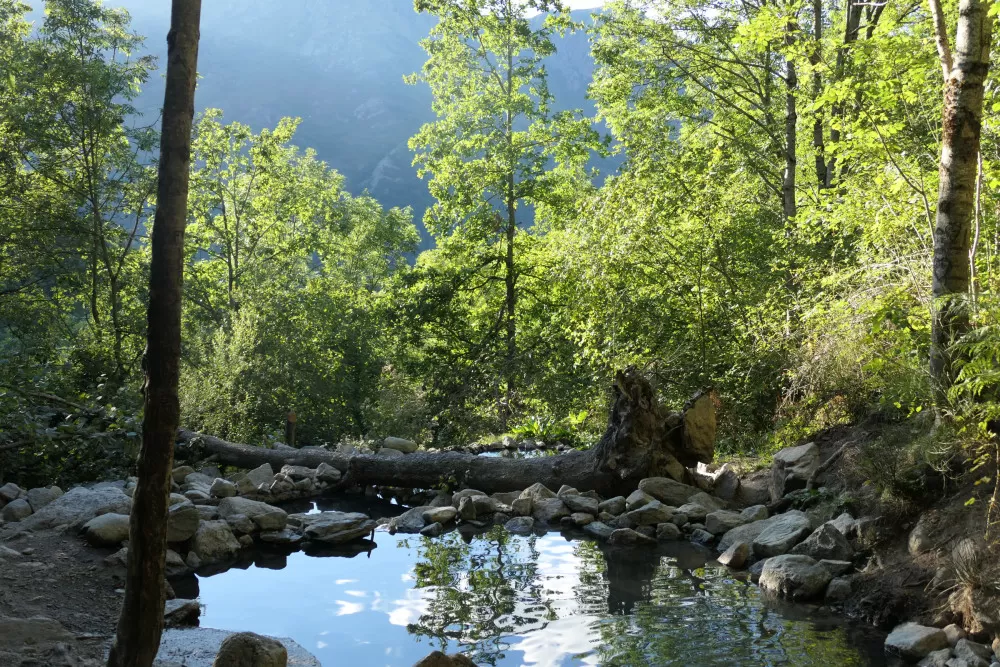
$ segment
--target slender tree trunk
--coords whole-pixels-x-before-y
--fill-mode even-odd
[[[822,59],[822,0],[813,0],[813,34],[814,42],[813,49],[810,55],[810,62],[813,67],[813,97],[816,101],[822,92],[822,77],[818,67]],[[827,187],[827,164],[825,150],[823,119],[824,114],[822,106],[814,111],[813,134],[813,145],[815,153],[815,168],[818,187],[822,189]]]
[[[949,348],[968,327],[967,299],[970,282],[969,255],[972,219],[974,215],[977,166],[980,143],[985,79],[989,69],[993,19],[988,13],[989,3],[982,0],[960,0],[955,54],[951,54],[938,0],[930,0],[931,14],[936,17],[937,42],[943,70],[947,72],[944,88],[939,192],[934,242],[932,293],[934,300],[933,309],[930,369],[940,401],[954,379],[952,357]]]
[[[167,511],[175,436],[179,422],[178,384],[181,335],[181,308],[184,228],[186,223],[192,125],[193,121],[201,0],[173,0],[162,124],[157,203],[151,242],[150,284],[145,362],[143,441],[138,463],[138,483],[133,497],[124,602],[115,639],[108,660],[109,667],[150,667],[158,651],[163,625]]]
[[[786,87],[785,146],[785,165],[782,183],[783,212],[786,219],[793,219],[797,213],[796,198],[796,170],[797,158],[796,135],[797,117],[795,93],[798,85],[796,69],[791,54],[786,54],[786,73],[785,77]],[[786,29],[785,46],[791,46],[794,41],[795,21],[790,21]]]
[[[506,406],[502,419],[505,430],[508,418],[513,412],[515,385],[517,349],[516,332],[516,310],[517,302],[514,242],[517,229],[516,214],[516,187],[515,174],[512,167],[506,178],[506,210],[507,216],[506,229],[505,281],[506,341],[506,389],[505,394]],[[513,52],[508,46],[507,59],[506,91],[508,102],[505,121],[505,127],[508,155],[514,158],[513,135],[514,131],[513,124],[512,98],[514,58]]]
[[[844,40],[842,46],[838,49],[834,75],[838,83],[845,78],[848,65],[848,58],[851,47],[857,40],[860,27],[860,20],[862,8],[856,0],[848,0],[846,14]],[[830,136],[831,142],[835,145],[841,140],[841,126],[844,116],[844,106],[843,102],[838,102],[831,108],[831,127]],[[826,171],[826,188],[832,187],[834,180],[837,176],[837,166],[835,157],[831,157],[828,163]]]

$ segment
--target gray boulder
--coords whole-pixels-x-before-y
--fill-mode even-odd
[[[319,464],[316,470],[316,477],[317,481],[327,484],[335,484],[341,480],[342,474],[338,469],[324,462]]]
[[[756,505],[745,508],[741,512],[741,514],[745,520],[744,523],[751,523],[755,521],[761,521],[769,518],[769,513],[767,507],[764,505]]]
[[[656,500],[654,497],[640,490],[635,490],[626,499],[626,510],[630,511],[641,507]]]
[[[690,540],[696,544],[707,545],[711,544],[715,540],[715,536],[703,529],[699,528],[695,528],[690,535]]]
[[[656,544],[656,540],[632,529],[628,528],[622,528],[613,531],[608,538],[609,544],[620,546],[645,545],[652,545]]]
[[[576,494],[567,493],[559,497],[571,512],[578,513],[586,513],[596,516],[599,512],[599,502],[591,498]]]
[[[401,458],[405,456],[405,453],[394,448],[382,447],[375,454],[376,457],[383,458]]]
[[[247,472],[246,475],[255,488],[259,488],[263,484],[270,486],[274,476],[274,472],[270,464],[266,463],[258,467]]]
[[[636,509],[631,510],[625,515],[630,522],[634,525],[639,526],[647,525],[654,526],[661,523],[670,522],[673,516],[673,509],[656,500],[655,500]]]
[[[809,518],[802,512],[791,511],[771,518],[767,520],[768,526],[753,540],[752,547],[754,554],[757,558],[766,558],[786,554],[797,544],[808,536],[812,530]]]
[[[744,567],[750,555],[750,545],[745,542],[736,542],[730,546],[727,550],[718,557],[718,562],[723,565],[737,570]]]
[[[774,454],[774,461],[784,463],[786,485],[790,481],[805,483],[820,465],[820,449],[815,443],[807,443],[799,446],[785,448]]]
[[[534,503],[540,500],[557,498],[557,494],[550,490],[544,484],[536,483],[526,489],[520,494],[519,498],[530,498]]]
[[[678,540],[681,536],[681,529],[672,523],[665,522],[657,525],[656,530],[656,538],[659,540]]]
[[[851,538],[856,532],[857,522],[849,513],[843,513],[827,523],[838,530],[843,535],[848,538]]]
[[[917,667],[953,667],[951,660],[951,651],[948,649],[942,649],[930,653],[917,663]]]
[[[63,495],[63,491],[57,486],[53,486],[46,488],[38,488],[32,489],[27,492],[27,499],[32,508],[33,512],[37,512],[58,498]]]
[[[383,440],[382,447],[387,449],[394,450],[407,454],[415,452],[418,448],[418,445],[414,441],[395,437],[388,437]]]
[[[235,514],[226,517],[225,520],[236,535],[244,535],[252,533],[256,531],[256,525],[245,515],[239,514]]]
[[[421,506],[410,509],[398,516],[391,519],[389,525],[389,529],[390,533],[400,532],[403,533],[418,533],[428,524],[428,520],[424,516],[428,511],[434,509],[429,506]]]
[[[741,513],[727,510],[717,510],[706,515],[705,525],[707,531],[715,535],[721,535],[747,522]]]
[[[183,484],[187,476],[195,472],[195,470],[192,466],[186,465],[182,465],[174,468],[172,472],[172,478],[174,483],[179,484]]]
[[[554,497],[552,498],[541,498],[533,500],[533,518],[537,521],[549,524],[556,524],[563,516],[569,516],[570,512],[561,499]]]
[[[700,504],[692,503],[687,503],[678,508],[677,507],[677,512],[684,514],[690,522],[703,522],[707,519],[707,514],[712,511]]]
[[[948,638],[944,631],[938,628],[923,626],[912,622],[898,625],[887,637],[885,643],[885,652],[913,661],[917,661],[925,657],[931,652],[949,648]]]
[[[201,605],[197,600],[185,599],[166,600],[164,612],[164,624],[166,628],[197,626],[201,611]]]
[[[192,539],[191,550],[198,558],[201,564],[206,564],[226,561],[236,557],[240,551],[240,544],[225,521],[202,521]]]
[[[477,519],[477,513],[475,504],[472,497],[467,496],[457,499],[458,513],[462,520],[467,521],[473,521]]]
[[[714,492],[716,496],[725,500],[730,501],[737,497],[741,483],[738,475],[726,463],[716,477],[714,483]]]
[[[25,497],[26,493],[17,485],[13,483],[8,483],[0,486],[0,501],[9,502]]]
[[[971,667],[988,667],[993,655],[990,647],[970,640],[966,638],[962,638],[957,641],[954,648],[954,655],[959,659],[963,660]]]
[[[511,519],[504,524],[505,529],[512,534],[525,535],[530,534],[534,528],[534,519],[529,516],[519,516]]]
[[[436,521],[427,525],[418,532],[422,535],[429,537],[437,537],[444,533],[444,526]]]
[[[600,521],[595,521],[586,525],[583,529],[585,533],[600,540],[608,540],[613,533],[615,529]]]
[[[8,522],[19,522],[29,517],[33,512],[30,504],[26,498],[19,498],[7,503],[0,512],[0,518]]]
[[[86,523],[96,516],[108,513],[130,514],[132,501],[119,486],[108,484],[99,484],[91,488],[78,487],[71,489],[22,521],[22,528],[30,530],[43,530],[63,525],[77,531]]]
[[[446,525],[454,521],[458,513],[454,507],[450,506],[443,506],[441,507],[432,507],[424,511],[423,518],[426,523],[438,523]]]
[[[249,518],[263,531],[281,531],[287,523],[287,513],[281,509],[262,502],[240,497],[223,498],[218,506],[219,517],[225,518],[231,515],[242,514]]]
[[[83,528],[83,534],[88,543],[97,546],[117,546],[122,542],[129,539],[129,515],[109,513],[91,519]]]
[[[533,509],[533,500],[529,497],[519,497],[511,502],[513,514],[517,516],[531,516]]]
[[[279,531],[265,531],[260,533],[260,540],[266,543],[286,545],[293,545],[299,543],[303,538],[302,534],[290,528],[286,528]],[[241,540],[241,547],[243,543]]]
[[[853,550],[844,535],[830,523],[822,525],[817,529],[804,541],[796,545],[791,549],[791,553],[806,555],[818,560],[850,561],[853,556]]]
[[[167,531],[167,542],[172,543],[182,542],[189,539],[196,533],[201,522],[201,513],[198,508],[188,503],[172,505],[168,510]]]
[[[698,493],[703,493],[698,488],[681,483],[667,477],[654,477],[641,480],[638,489],[669,506],[678,507],[686,503],[690,498]]]
[[[616,516],[626,512],[626,499],[622,496],[617,496],[599,503],[598,512],[605,512]]]
[[[825,597],[828,602],[842,602],[850,597],[852,590],[851,581],[845,577],[836,577],[830,581],[827,587]]]
[[[280,642],[272,638],[246,632],[240,632],[227,637],[221,644],[218,654],[212,667],[288,667],[288,652]]]
[[[768,558],[762,570],[759,583],[761,588],[785,598],[797,601],[807,601],[822,597],[831,579],[830,573],[813,559],[805,555],[786,554]]]
[[[827,569],[833,577],[839,577],[849,572],[853,569],[853,563],[849,561],[845,561],[826,559],[819,560],[819,564]]]
[[[339,544],[367,536],[375,529],[376,523],[365,514],[357,513],[331,512],[323,512],[317,515],[309,515],[317,518],[310,519],[303,535],[308,539],[331,544]]]
[[[219,498],[225,498],[237,495],[237,488],[236,484],[228,480],[221,478],[216,478],[213,482],[210,488],[210,495]]]

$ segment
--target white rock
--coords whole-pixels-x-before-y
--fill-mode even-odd
[[[914,661],[920,660],[933,651],[949,648],[948,638],[944,631],[940,629],[909,622],[898,626],[890,633],[885,642],[886,652]]]
[[[91,519],[83,528],[84,537],[89,543],[95,546],[116,546],[129,539],[129,516],[113,513],[109,513]]]
[[[391,437],[386,437],[383,441],[382,446],[385,448],[399,451],[405,454],[412,453],[418,449],[418,445],[413,441],[401,438]]]

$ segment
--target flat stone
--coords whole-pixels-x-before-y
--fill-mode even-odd
[[[458,511],[453,507],[449,505],[440,507],[431,507],[423,512],[423,519],[427,524],[438,523],[446,525],[454,521],[458,515]]]
[[[631,510],[625,516],[636,526],[650,525],[654,526],[661,523],[668,522],[673,518],[673,509],[654,499],[652,502],[647,503],[636,509]]]
[[[266,543],[288,545],[292,545],[301,542],[303,538],[302,534],[289,528],[286,528],[279,531],[262,531],[259,536],[261,540]]]
[[[584,513],[596,516],[599,512],[599,502],[591,498],[572,493],[567,493],[559,496],[560,498],[570,511],[574,513]]]
[[[585,533],[600,540],[608,540],[613,533],[615,529],[600,521],[595,521],[586,525],[583,529]]]
[[[164,612],[164,620],[166,628],[177,627],[184,627],[197,626],[198,624],[201,611],[201,605],[197,600],[185,599],[166,600]]]
[[[399,451],[405,454],[414,453],[418,448],[417,443],[411,440],[394,437],[386,437],[381,444],[383,448]]]
[[[942,629],[920,625],[916,623],[911,622],[898,625],[888,636],[885,642],[885,652],[913,661],[917,661],[923,658],[933,651],[949,648],[949,644],[947,636]]]
[[[338,544],[365,537],[375,529],[376,523],[365,514],[357,513],[331,512],[323,512],[312,518],[304,530],[304,536],[308,539],[331,544]]]
[[[75,636],[57,621],[53,619],[41,616],[26,618],[0,616],[0,649],[18,651],[29,645],[41,645],[75,641]],[[21,664],[19,661],[13,664]]]
[[[815,599],[823,595],[832,577],[829,572],[809,556],[790,554],[785,554],[769,558],[762,570],[759,583],[762,589],[795,601],[806,601]]]
[[[130,514],[132,501],[119,486],[108,484],[99,484],[92,488],[78,487],[71,489],[22,521],[21,528],[33,531],[42,530],[66,525],[72,530],[78,531],[83,525],[96,516],[107,513]]]
[[[530,534],[534,529],[534,519],[529,516],[518,516],[511,519],[504,524],[505,529],[512,534],[525,535]]]
[[[724,552],[717,558],[718,562],[723,565],[737,570],[744,567],[750,555],[750,545],[745,542],[735,542]]]
[[[654,477],[641,480],[638,489],[669,506],[679,507],[687,502],[690,498],[698,493],[703,493],[698,488],[681,483],[667,477]]]
[[[281,531],[287,523],[287,512],[281,509],[262,502],[240,497],[223,498],[218,505],[219,515],[223,518],[235,514],[243,514],[249,518],[263,531]]]
[[[656,530],[656,538],[659,540],[678,540],[681,536],[681,529],[672,523],[665,522],[657,525]]]
[[[109,513],[94,518],[84,525],[83,532],[85,539],[94,546],[116,546],[129,539],[129,528],[130,520],[128,515]]]
[[[741,513],[727,510],[717,510],[706,515],[706,530],[714,535],[721,535],[747,522]]]
[[[636,545],[652,545],[657,543],[654,539],[629,528],[615,529],[608,538],[608,542],[613,545],[627,546]]]
[[[617,496],[599,503],[598,512],[605,512],[616,516],[626,512],[626,498],[623,496]]]

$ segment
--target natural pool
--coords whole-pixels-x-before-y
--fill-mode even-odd
[[[434,539],[376,532],[377,548],[351,556],[314,557],[304,553],[260,552],[252,565],[197,579],[203,607],[202,626],[291,637],[315,654],[325,666],[410,666],[432,650],[463,651],[479,665],[883,665],[882,637],[867,627],[855,626],[809,607],[764,601],[757,588],[710,561],[708,551],[686,542],[668,543],[657,549],[615,548],[554,533],[521,538],[496,528],[465,539],[456,531]],[[378,503],[363,507],[374,517],[398,513],[399,507]],[[321,502],[321,509],[359,510],[342,502]]]

